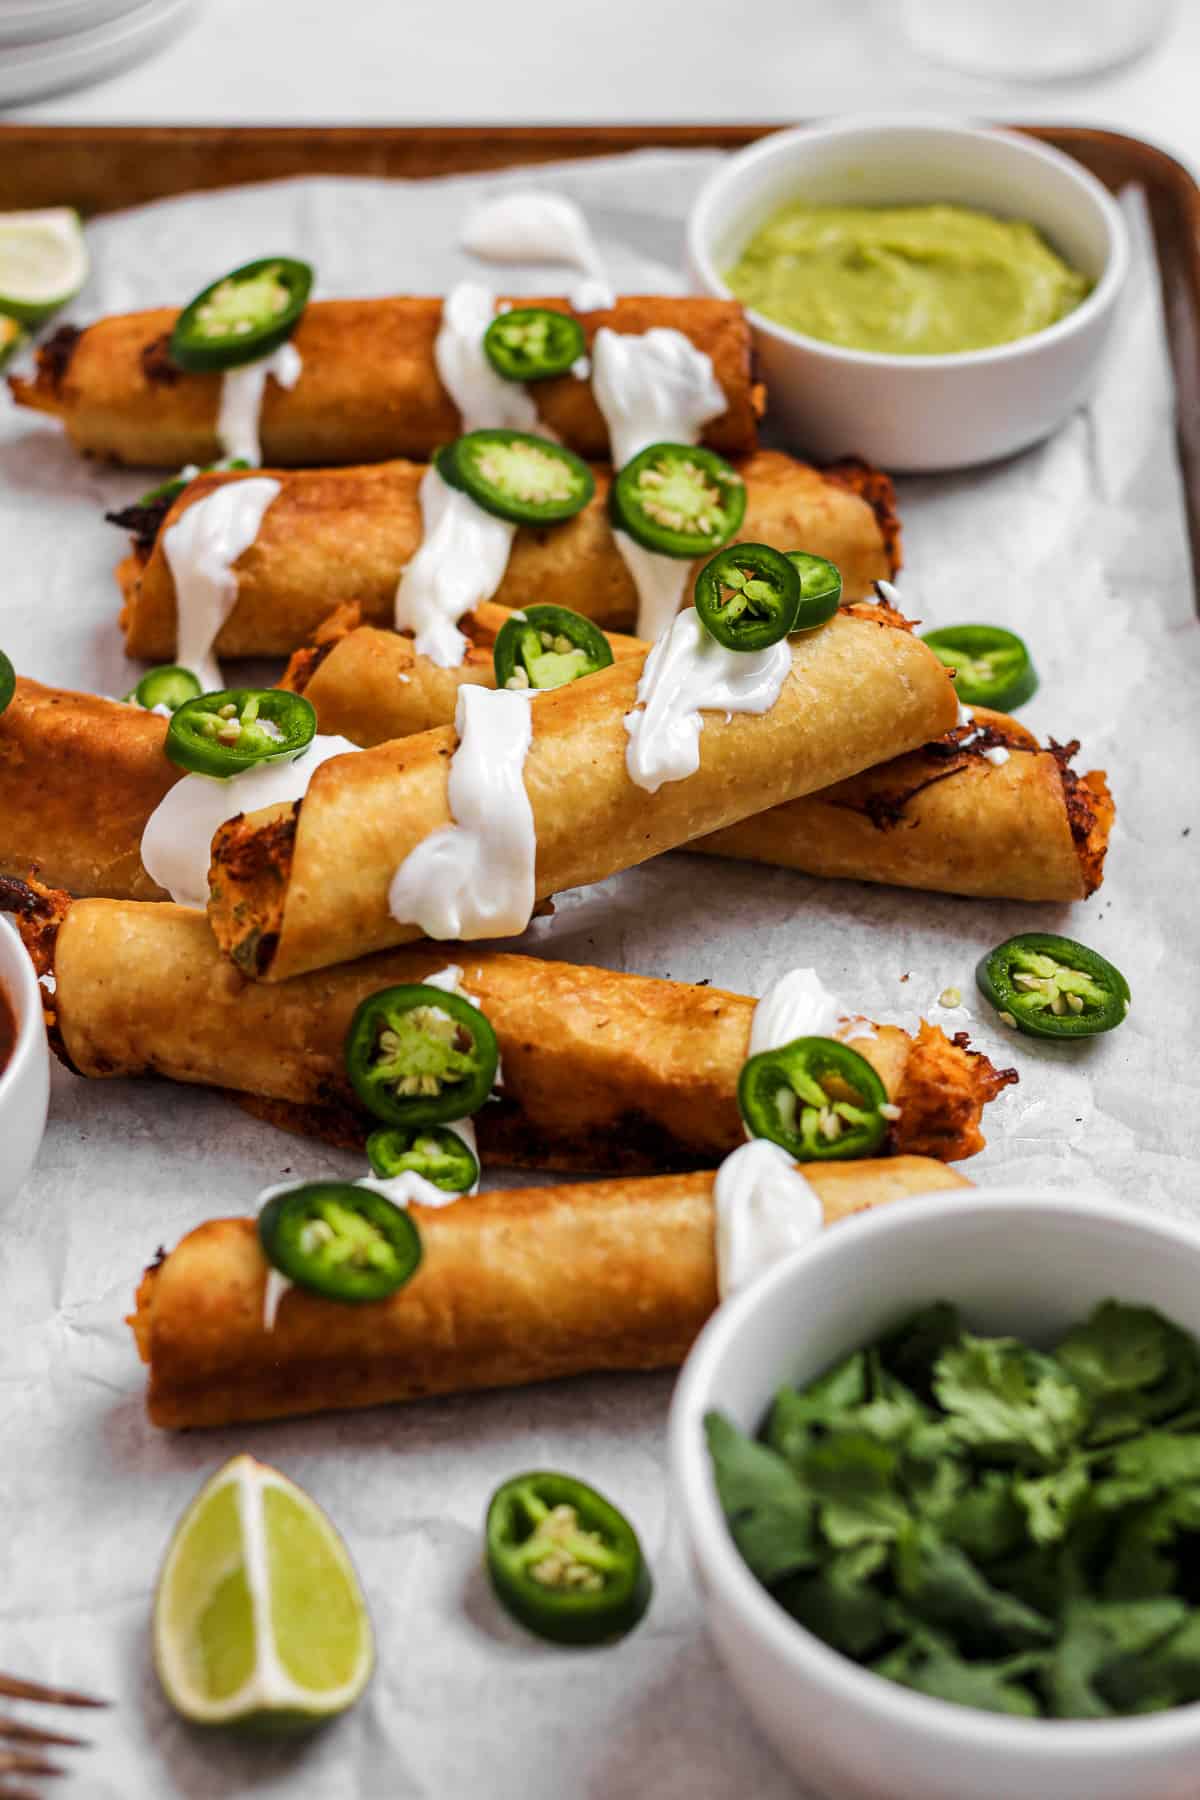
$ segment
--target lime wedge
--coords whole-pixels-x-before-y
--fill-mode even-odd
[[[0,311],[26,324],[36,325],[77,294],[88,276],[89,261],[80,218],[70,207],[0,214]]]
[[[175,1530],[157,1585],[153,1624],[155,1667],[169,1702],[187,1719],[199,1724],[244,1726],[269,1731],[312,1727],[346,1709],[360,1697],[374,1667],[373,1636],[364,1598],[344,1544],[324,1512],[281,1473],[244,1454],[229,1461],[204,1485]]]

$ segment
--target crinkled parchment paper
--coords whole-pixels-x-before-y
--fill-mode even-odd
[[[84,1082],[56,1069],[49,1129],[36,1173],[0,1225],[0,1464],[5,1502],[0,1560],[0,1667],[110,1695],[115,1709],[85,1722],[95,1742],[56,1793],[109,1800],[241,1794],[560,1800],[564,1796],[782,1800],[796,1789],[737,1703],[706,1640],[664,1487],[664,1429],[671,1379],[608,1379],[226,1432],[167,1437],[147,1427],[133,1340],[123,1322],[142,1264],[206,1216],[249,1210],[260,1187],[284,1174],[360,1173],[358,1163],[254,1124],[217,1095],[154,1082]],[[1043,687],[1023,715],[1038,731],[1083,739],[1082,766],[1108,768],[1121,812],[1102,893],[1072,910],[982,903],[736,867],[668,858],[561,901],[527,938],[536,953],[757,991],[791,964],[812,962],[855,1010],[912,1025],[923,1012],[1021,1071],[985,1121],[991,1147],[968,1170],[982,1184],[1029,1177],[1068,1191],[1091,1186],[1176,1215],[1200,1214],[1195,868],[1200,839],[1200,664],[1157,286],[1140,207],[1128,204],[1140,251],[1116,347],[1097,401],[1042,448],[982,472],[901,482],[908,606],[928,622],[1003,621],[1030,639]],[[162,1703],[149,1662],[147,1619],[156,1566],[173,1523],[205,1475],[241,1448],[283,1467],[327,1507],[351,1546],[371,1603],[380,1651],[377,1678],[358,1710],[306,1746],[255,1749],[190,1734]],[[80,319],[188,295],[220,270],[270,250],[312,257],[323,295],[443,290],[470,265],[453,247],[458,221],[494,178],[412,184],[315,179],[164,202],[88,226],[95,276],[71,312]],[[111,568],[124,544],[99,515],[145,488],[146,478],[82,463],[56,429],[0,405],[0,640],[24,673],[117,695],[132,684],[120,646]],[[480,1525],[487,1498],[500,1478],[540,1463],[596,1479],[636,1520],[655,1569],[656,1597],[645,1625],[618,1649],[567,1655],[520,1636],[497,1615],[480,1572]],[[1037,925],[1080,935],[1126,970],[1135,996],[1130,1020],[1114,1037],[1062,1048],[1008,1036],[978,1004],[971,976],[978,954],[1014,931]],[[584,203],[621,288],[679,291],[684,211],[716,157],[649,154],[543,171],[538,178]],[[966,1004],[946,1014],[936,997],[958,986]]]

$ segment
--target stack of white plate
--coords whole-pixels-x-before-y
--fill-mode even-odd
[[[154,50],[181,21],[195,0],[0,0],[0,106],[34,98],[58,89],[93,83]]]

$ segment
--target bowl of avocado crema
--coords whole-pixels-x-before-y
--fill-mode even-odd
[[[689,258],[698,287],[746,305],[771,403],[789,446],[822,458],[856,454],[893,469],[930,470],[967,466],[1012,453],[1044,438],[1087,398],[1099,370],[1129,257],[1121,211],[1105,188],[1074,159],[1019,133],[942,122],[843,123],[774,133],[731,158],[700,194],[689,222]]]

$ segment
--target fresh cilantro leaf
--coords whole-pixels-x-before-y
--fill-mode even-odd
[[[1013,1484],[1014,1497],[1026,1514],[1030,1536],[1040,1545],[1060,1541],[1070,1529],[1079,1510],[1089,1493],[1091,1478],[1087,1464],[1075,1458],[1054,1471],[1038,1477],[1017,1478]]]
[[[931,1526],[917,1525],[908,1528],[898,1539],[892,1560],[897,1587],[908,1608],[922,1621],[950,1632],[961,1651],[981,1656],[1033,1647],[1054,1636],[1052,1622],[1011,1594],[992,1585],[956,1545],[946,1542]]]
[[[963,1333],[957,1309],[948,1303],[938,1302],[917,1312],[885,1336],[878,1347],[881,1362],[896,1378],[923,1400],[931,1403],[933,1399],[933,1371],[942,1353],[961,1342]]]
[[[903,1449],[901,1467],[902,1486],[914,1512],[933,1522],[942,1522],[965,1496],[971,1476],[970,1467],[960,1448],[941,1425],[922,1427],[912,1434]]]
[[[1190,1703],[1200,1699],[1200,1613],[1189,1611],[1183,1623],[1170,1635],[1162,1638],[1150,1648],[1136,1651],[1110,1664],[1096,1677],[1103,1695],[1116,1712],[1125,1714],[1150,1712]],[[1172,1602],[1162,1601],[1153,1604],[1168,1606]]]
[[[705,1430],[719,1498],[736,1545],[754,1575],[768,1587],[795,1571],[813,1569],[819,1560],[814,1543],[812,1502],[787,1463],[770,1449],[743,1434],[719,1413],[711,1412],[705,1416]]]
[[[974,1560],[987,1563],[1011,1553],[1025,1541],[1026,1518],[1014,1495],[1014,1478],[1008,1471],[988,1470],[983,1473],[943,1516],[940,1522],[942,1533]]]
[[[792,1577],[775,1589],[775,1598],[801,1624],[835,1648],[859,1660],[879,1646],[890,1633],[889,1601],[870,1581],[887,1561],[888,1549],[884,1543],[869,1543],[835,1554],[818,1575]]]
[[[1039,1715],[1038,1700],[1020,1680],[1040,1669],[1045,1652],[1028,1652],[1000,1661],[967,1661],[949,1644],[924,1631],[897,1650],[870,1666],[876,1673],[932,1697],[985,1710],[1028,1717]]]
[[[776,1392],[764,1436],[771,1448],[791,1462],[799,1461],[808,1449],[815,1430],[830,1430],[840,1426],[847,1412],[862,1405],[868,1398],[867,1358],[865,1352],[857,1352],[801,1390],[788,1386]]]
[[[1046,1664],[1041,1676],[1050,1712],[1057,1717],[1095,1718],[1111,1715],[1114,1709],[1098,1687],[1106,1670],[1126,1657],[1139,1656],[1176,1629],[1187,1614],[1185,1603],[1170,1598],[1128,1603],[1104,1603],[1086,1598],[1067,1603],[1060,1637]]]
[[[900,1460],[895,1450],[864,1434],[846,1431],[824,1439],[806,1454],[800,1471],[805,1484],[818,1503],[821,1529],[831,1545],[839,1550],[873,1540],[893,1538],[909,1519],[909,1508],[895,1485]]]
[[[1011,1339],[978,1339],[966,1334],[961,1345],[941,1353],[932,1382],[938,1401],[954,1418],[956,1434],[962,1442],[996,1460],[1047,1465],[1056,1461],[1079,1437],[1088,1421],[1084,1395],[1052,1359]]]
[[[1108,1442],[1140,1430],[1147,1423],[1168,1417],[1193,1401],[1200,1386],[1200,1356],[1191,1337],[1154,1310],[1107,1300],[1095,1309],[1088,1320],[1069,1332],[1054,1354],[1089,1398],[1093,1415],[1087,1438],[1090,1443]]]

